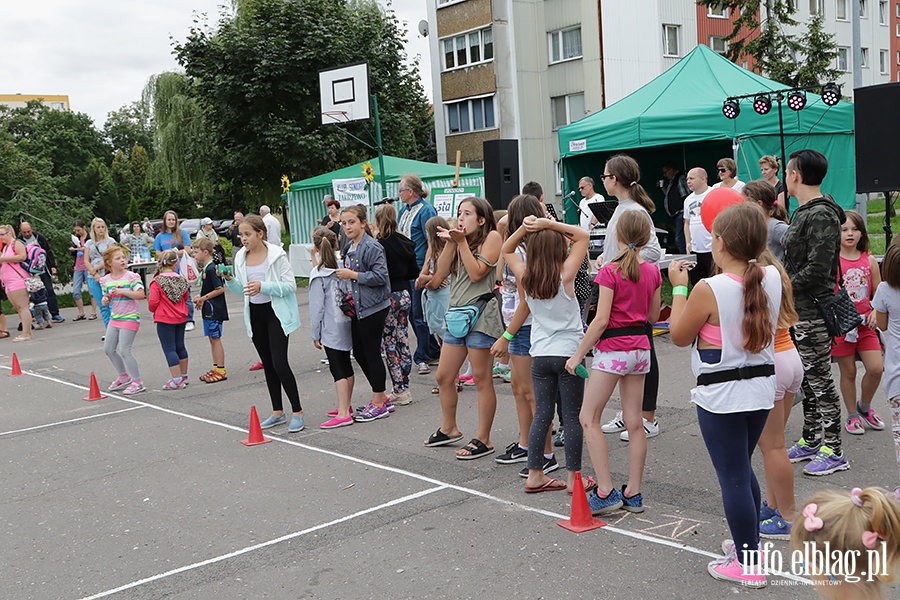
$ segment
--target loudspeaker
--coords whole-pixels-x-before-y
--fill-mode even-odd
[[[503,139],[487,140],[483,142],[485,197],[495,209],[506,209],[512,198],[519,194],[519,171],[518,144],[517,140]]]
[[[887,192],[900,190],[900,154],[895,147],[900,136],[900,83],[887,83],[854,89],[855,146],[856,154],[856,189],[857,193],[878,192]]]

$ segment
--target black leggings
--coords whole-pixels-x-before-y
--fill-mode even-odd
[[[296,381],[288,361],[288,336],[284,334],[280,321],[272,308],[271,302],[260,304],[249,303],[250,322],[252,331],[252,340],[263,365],[266,382],[272,405],[273,411],[282,411],[283,407],[281,391],[282,387],[290,402],[293,412],[301,412],[302,408]]]
[[[346,351],[338,350],[323,346],[329,363],[329,370],[335,382],[354,376],[351,360],[351,355],[350,351]]]
[[[642,411],[656,411],[659,383],[659,366],[654,344],[653,325],[648,322],[645,326],[650,346],[650,363],[651,367],[645,376],[642,406]]]
[[[362,319],[355,317],[351,320],[351,328],[354,356],[368,381],[373,393],[383,393],[386,388],[386,370],[381,355],[381,345],[385,322],[389,308],[385,308]]]
[[[547,434],[553,419],[554,407],[560,397],[561,411],[564,415],[563,423],[565,440],[566,470],[571,471],[580,471],[583,443],[583,430],[579,420],[579,415],[583,401],[584,381],[580,376],[569,374],[564,367],[568,357],[557,357],[539,356],[533,358],[531,369],[536,407],[535,413],[528,439],[528,469],[541,469],[543,464],[543,450]]]

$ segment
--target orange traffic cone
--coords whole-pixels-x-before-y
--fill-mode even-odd
[[[576,533],[579,533],[602,527],[608,524],[592,517],[583,484],[580,471],[576,471],[570,519],[558,522],[558,525]]]
[[[83,400],[88,401],[93,401],[106,398],[107,396],[101,394],[99,388],[94,372],[91,372],[90,376],[89,395],[88,397],[83,398]]]
[[[11,372],[7,375],[11,377],[16,376],[20,376],[23,374],[20,367],[18,359],[16,353],[13,353],[12,358],[12,365]]]
[[[252,446],[271,442],[272,440],[263,436],[255,405],[251,407],[249,435],[248,439],[240,441],[246,446]]]

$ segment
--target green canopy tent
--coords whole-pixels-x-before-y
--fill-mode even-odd
[[[332,181],[336,179],[351,179],[363,176],[363,162],[351,166],[304,180],[291,183],[287,199],[292,244],[311,244],[311,231],[316,227],[316,221],[325,215],[326,211],[322,203],[324,196],[333,192]],[[369,203],[379,200],[384,197],[395,197],[399,195],[399,184],[402,176],[408,174],[418,175],[422,180],[426,189],[452,187],[455,176],[455,166],[423,162],[384,155],[384,162],[386,189],[382,190],[380,183],[379,162],[376,157],[369,161],[375,173],[374,179],[369,185]],[[461,168],[458,187],[477,187],[483,191],[483,171],[477,169]]]
[[[603,193],[599,177],[608,156],[621,152],[631,155],[641,165],[642,183],[660,207],[664,197],[656,182],[662,177],[661,168],[665,162],[672,161],[684,170],[697,166],[706,168],[712,185],[717,181],[715,166],[718,159],[737,156],[738,178],[746,182],[761,177],[757,159],[766,154],[781,156],[777,103],[767,115],[759,115],[753,110],[752,99],[742,101],[740,115],[732,121],[722,114],[723,101],[728,97],[782,89],[786,86],[740,67],[703,45],[699,45],[671,68],[627,97],[588,117],[559,129],[558,134],[566,191],[576,190],[579,177],[592,176],[599,192]],[[821,151],[829,159],[829,172],[821,187],[844,207],[855,208],[855,167],[853,105],[843,101],[832,107],[825,105],[817,94],[809,93],[805,108],[797,112],[783,106],[786,155],[805,147]],[[568,203],[567,219],[577,222],[577,211]],[[653,215],[657,221],[667,221],[661,208]]]

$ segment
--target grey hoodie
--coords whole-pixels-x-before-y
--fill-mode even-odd
[[[326,267],[315,267],[310,274],[309,287],[309,302],[311,338],[318,341],[324,346],[335,350],[348,351],[352,350],[351,321],[339,308],[339,303],[342,296],[340,281],[334,270]]]

